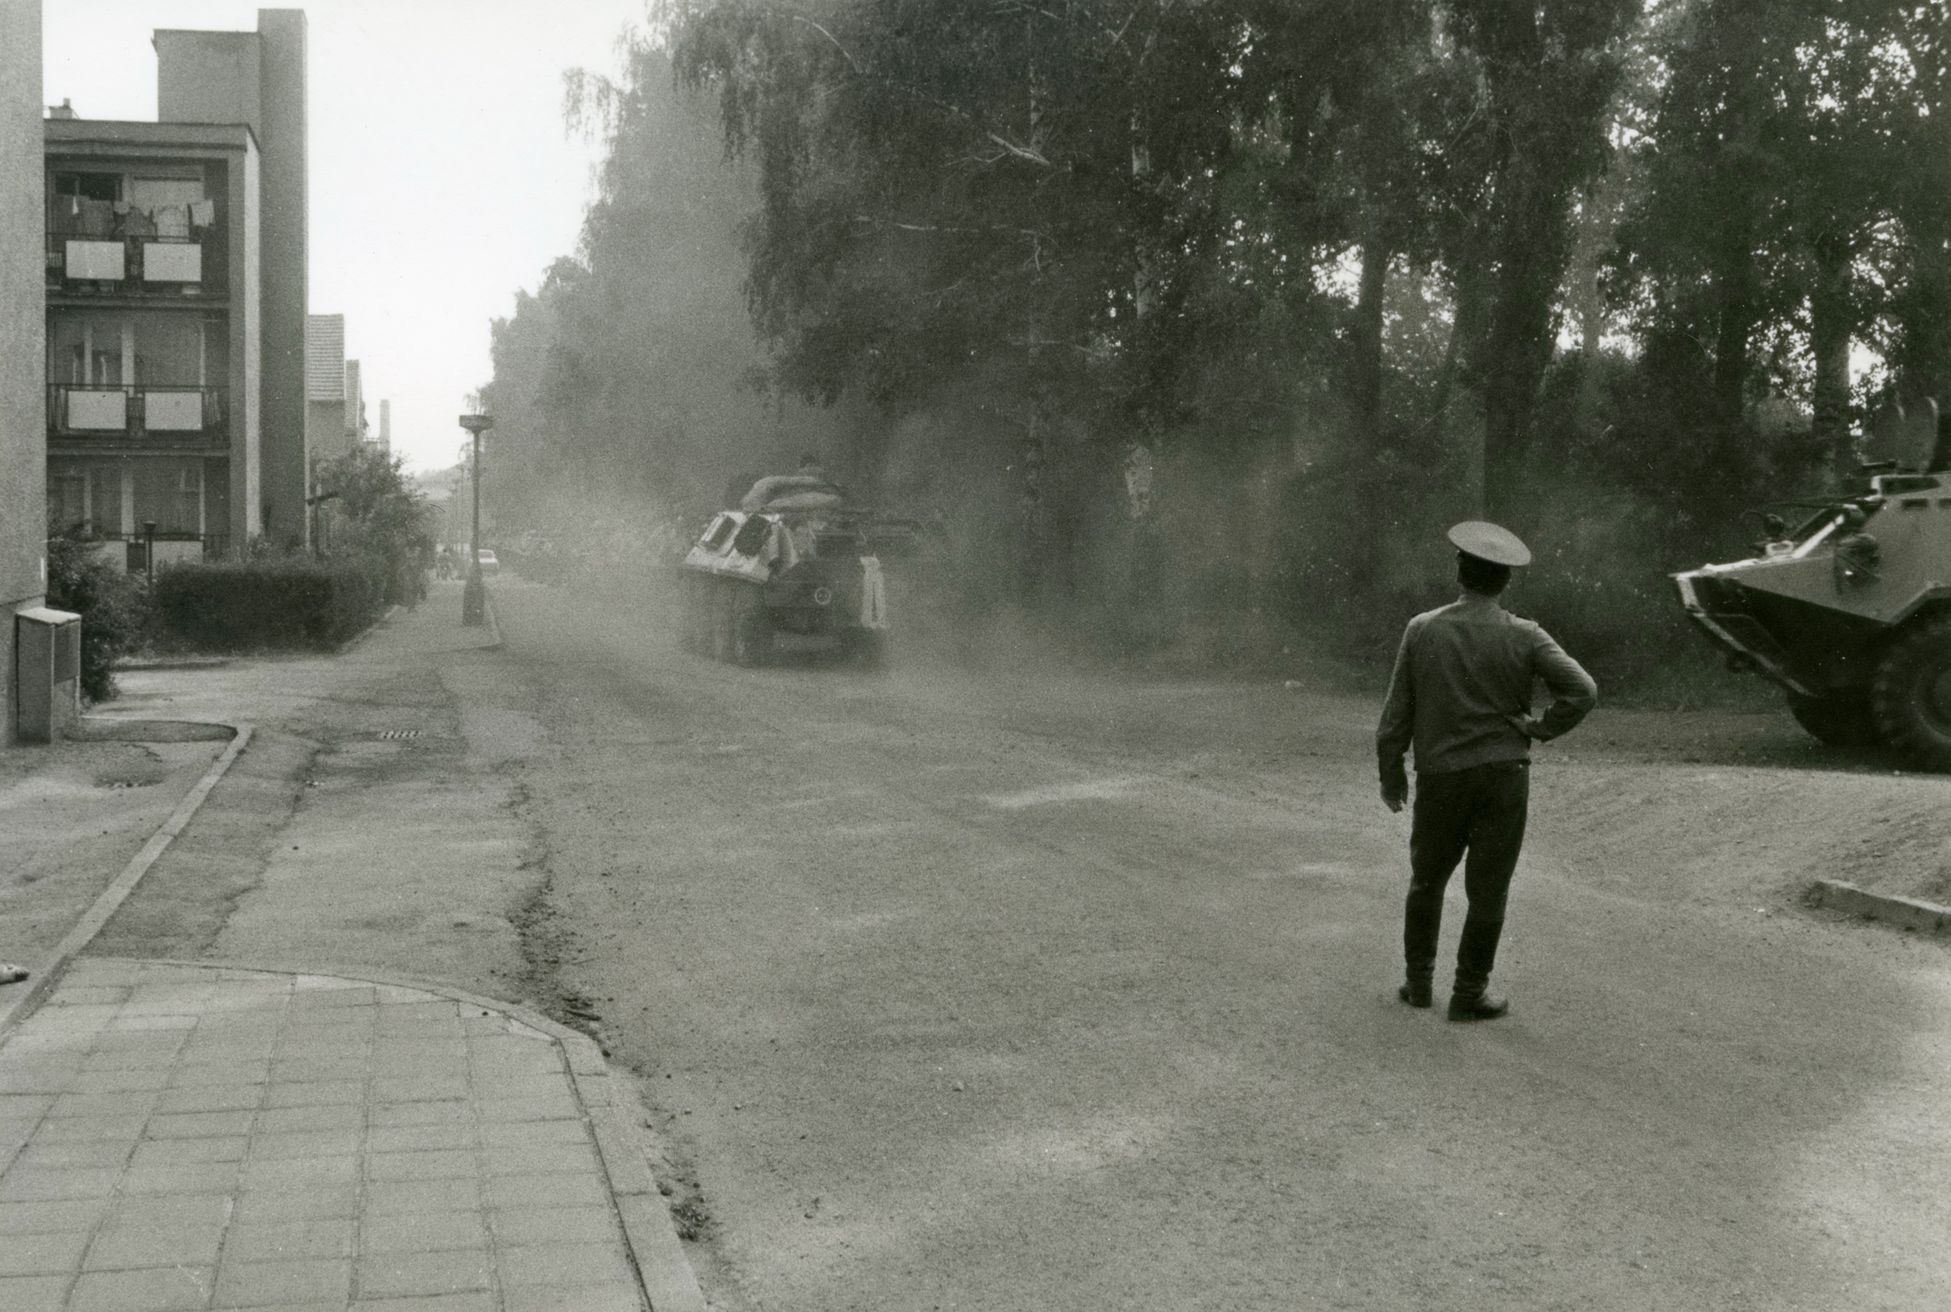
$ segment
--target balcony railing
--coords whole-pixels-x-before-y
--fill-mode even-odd
[[[134,573],[146,570],[151,562],[152,543],[156,567],[186,561],[223,559],[229,555],[230,535],[226,533],[199,534],[193,531],[158,531],[152,535],[101,530],[87,521],[67,526],[64,531],[79,535],[96,556]]]
[[[214,230],[206,230],[198,238],[119,235],[95,236],[72,233],[48,234],[46,290],[59,294],[175,299],[220,297],[225,289],[223,247]]]
[[[227,388],[156,385],[127,386],[72,384],[52,384],[47,387],[48,432],[55,438],[220,439],[227,437]]]

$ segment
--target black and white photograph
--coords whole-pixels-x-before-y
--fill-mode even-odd
[[[1937,1312],[1951,1296],[1951,0],[292,0],[0,0],[0,1312]]]

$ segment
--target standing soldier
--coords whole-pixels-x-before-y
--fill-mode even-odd
[[[1403,921],[1406,978],[1397,995],[1411,1007],[1430,1007],[1444,890],[1459,861],[1464,860],[1468,904],[1447,1016],[1453,1021],[1492,1020],[1506,1013],[1508,1003],[1487,993],[1527,817],[1529,742],[1554,739],[1579,723],[1596,702],[1596,683],[1538,624],[1509,614],[1497,603],[1514,569],[1531,563],[1531,552],[1516,535],[1494,524],[1472,520],[1452,527],[1447,536],[1457,550],[1458,601],[1413,617],[1404,633],[1376,735],[1382,801],[1399,813],[1411,791],[1402,758],[1413,744],[1417,783],[1411,831],[1411,880]],[[1540,678],[1555,699],[1541,717],[1530,714],[1533,684]]]

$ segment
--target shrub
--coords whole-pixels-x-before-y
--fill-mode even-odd
[[[233,651],[272,648],[327,649],[352,638],[374,620],[384,600],[384,571],[360,558],[340,557],[322,561],[290,556],[177,565],[160,572],[155,583],[155,609],[166,638],[206,650]]]
[[[114,697],[113,667],[116,660],[145,641],[152,619],[149,599],[141,582],[94,555],[94,542],[66,533],[47,539],[47,605],[82,615],[80,662],[82,694],[92,703]]]
[[[384,602],[412,605],[424,594],[424,573],[432,564],[431,510],[403,473],[401,460],[375,448],[361,447],[320,467],[319,485],[330,490],[332,508],[325,520],[327,557],[352,556],[372,562]]]

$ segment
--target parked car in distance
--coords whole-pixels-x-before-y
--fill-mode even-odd
[[[480,571],[484,576],[498,573],[499,566],[495,551],[488,548],[480,548],[478,552],[477,558]]]

